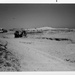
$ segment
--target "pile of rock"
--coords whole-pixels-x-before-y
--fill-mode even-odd
[[[21,66],[20,65],[19,60],[9,51],[8,51],[6,46],[1,44],[0,45],[0,71],[20,71]]]

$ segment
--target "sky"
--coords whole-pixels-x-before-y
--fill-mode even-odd
[[[75,28],[75,4],[0,4],[0,27],[3,28],[9,28],[7,29],[14,28],[31,28],[44,27],[48,27],[46,26],[57,28]]]

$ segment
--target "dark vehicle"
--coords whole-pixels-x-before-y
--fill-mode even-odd
[[[14,36],[15,34],[15,38],[18,38],[19,36],[19,31],[15,31]]]
[[[27,34],[25,30],[21,31],[23,32],[17,31],[15,31],[14,36],[15,34],[15,38],[23,37],[27,37]]]
[[[0,33],[4,33],[8,31],[7,30],[2,28],[0,29]]]
[[[5,29],[1,29],[4,31],[2,32],[7,32],[7,30]]]

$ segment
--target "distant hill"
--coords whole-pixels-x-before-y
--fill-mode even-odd
[[[65,31],[66,32],[75,31],[75,29],[63,28],[58,28],[46,27],[41,27],[39,28],[32,28],[28,29],[20,28],[13,28],[8,30],[10,31],[14,31],[18,30],[19,31],[26,30],[28,32],[36,32],[49,31]]]

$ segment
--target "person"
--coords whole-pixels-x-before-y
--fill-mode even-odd
[[[23,34],[26,38],[27,36],[27,34],[25,30],[24,29]]]
[[[27,34],[25,30],[23,30],[20,35],[20,37],[25,37],[23,36],[27,37]]]
[[[23,37],[23,35],[21,31],[20,30],[19,37]]]

